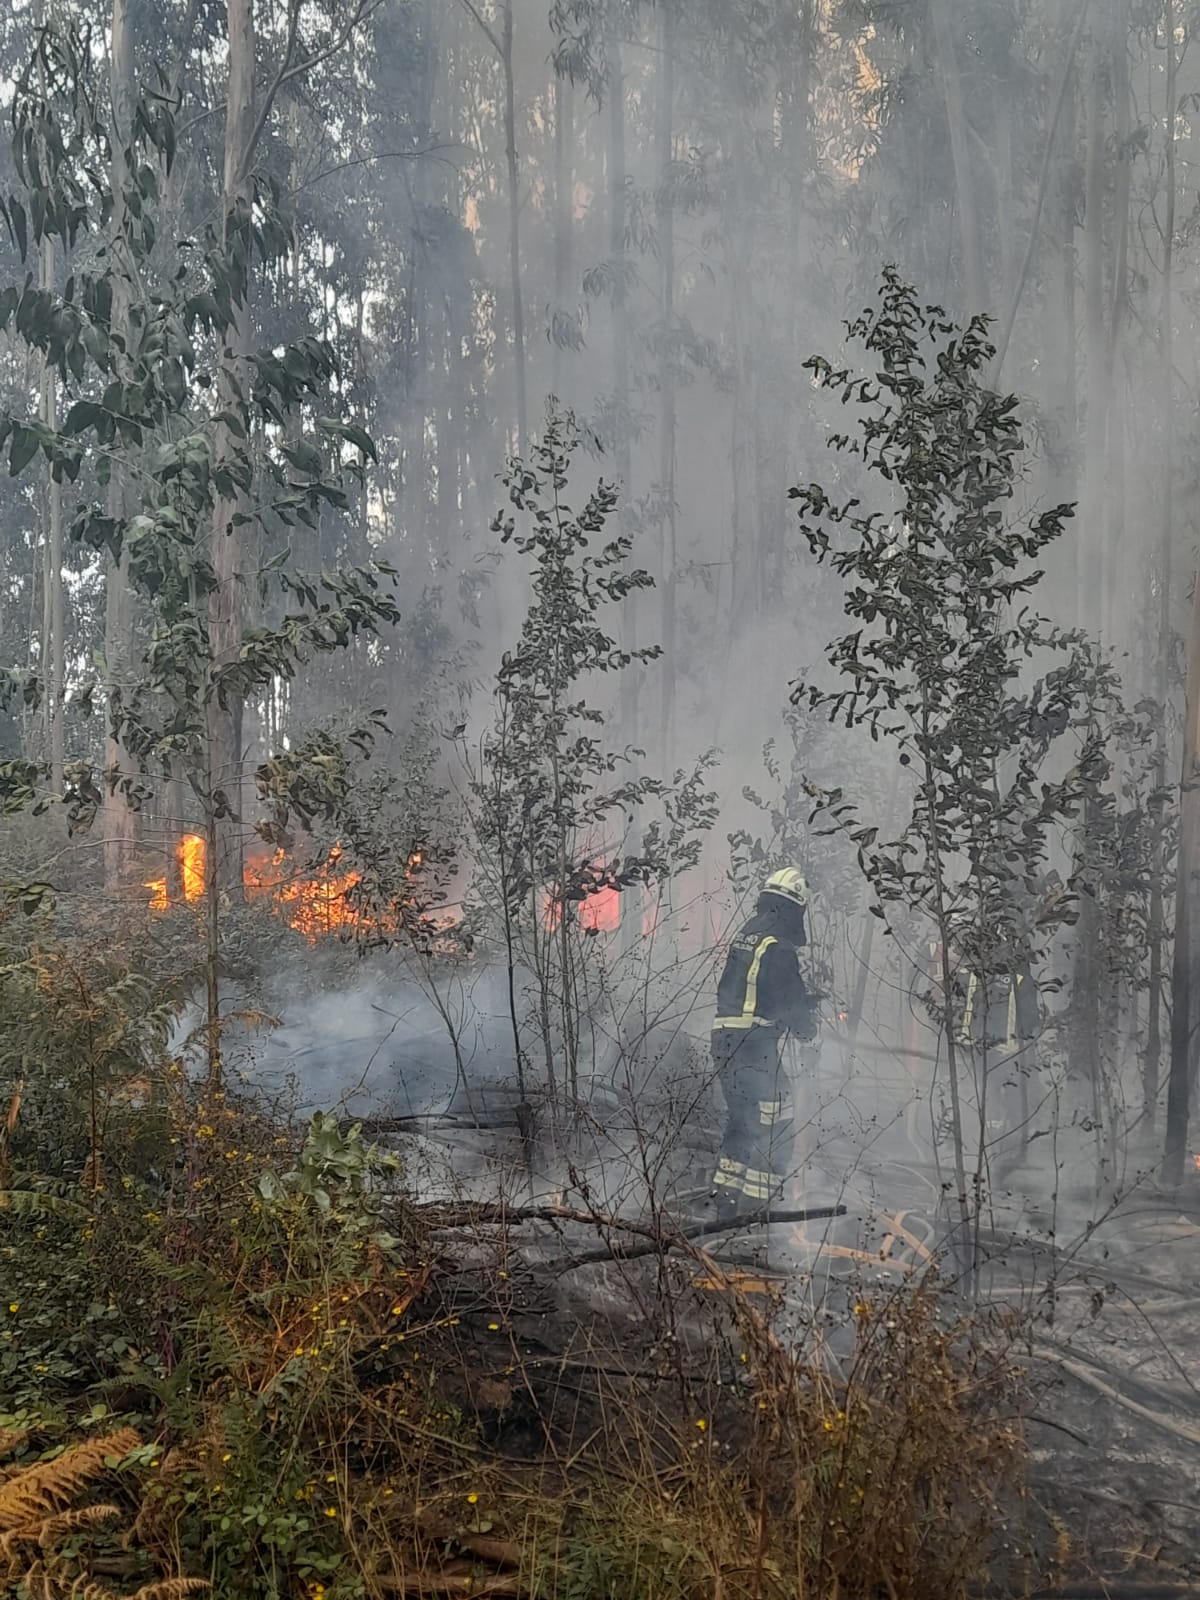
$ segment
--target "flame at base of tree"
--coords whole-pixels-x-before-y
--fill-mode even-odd
[[[253,852],[245,857],[243,883],[247,900],[268,899],[277,915],[312,943],[330,936],[387,936],[400,932],[401,918],[393,911],[382,912],[369,905],[360,874],[343,866],[343,850],[336,844],[318,867],[301,872],[282,850]],[[176,846],[182,902],[190,903],[203,899],[206,887],[206,845],[203,836],[186,834]],[[144,886],[151,891],[149,911],[166,912],[173,903],[167,878],[147,881]],[[427,934],[445,934],[457,924],[457,918],[446,912],[435,918],[418,917]],[[408,876],[422,865],[422,854],[417,850],[408,860]]]

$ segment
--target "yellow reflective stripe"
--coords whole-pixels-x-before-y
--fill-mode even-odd
[[[756,1016],[747,1017],[739,1016],[727,1018],[720,1017],[715,1019],[713,1025],[713,1030],[747,1030],[760,1026],[770,1026],[769,1020]]]
[[[757,1010],[757,998],[759,970],[764,956],[767,949],[778,942],[774,936],[766,936],[757,946],[747,974],[746,989],[743,1010],[743,1017],[758,1021]]]
[[[747,1198],[765,1200],[770,1198],[772,1186],[772,1175],[768,1172],[757,1169],[747,1168],[742,1184],[742,1192]]]
[[[714,1182],[716,1186],[731,1188],[740,1191],[745,1170],[744,1164],[723,1156],[719,1158],[717,1170],[714,1176]]]
[[[786,1102],[782,1099],[766,1100],[758,1102],[759,1121],[762,1126],[771,1126],[783,1119],[787,1108]]]

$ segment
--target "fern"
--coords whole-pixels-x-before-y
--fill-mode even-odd
[[[181,1600],[208,1590],[211,1586],[208,1580],[196,1577],[178,1577],[145,1584],[136,1591],[131,1600]]]
[[[124,1456],[141,1444],[140,1436],[133,1429],[123,1429],[76,1446],[53,1461],[36,1463],[0,1485],[0,1532],[33,1528],[68,1509],[71,1503],[109,1470],[108,1462],[114,1457]]]
[[[37,1528],[37,1540],[43,1552],[51,1552],[65,1536],[81,1530],[94,1528],[105,1522],[119,1518],[122,1514],[117,1506],[105,1503],[72,1509],[47,1518]]]
[[[85,1206],[48,1193],[26,1189],[1,1189],[0,1194],[0,1211],[6,1210],[21,1221],[41,1222],[51,1218],[55,1218],[83,1223],[88,1221],[90,1214]]]

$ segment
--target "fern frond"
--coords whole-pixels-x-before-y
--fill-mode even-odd
[[[145,1584],[136,1591],[131,1600],[184,1600],[188,1597],[208,1590],[211,1586],[209,1580],[197,1577],[177,1577],[171,1579],[161,1580]]]
[[[59,1591],[51,1575],[41,1562],[33,1562],[20,1576],[21,1581],[30,1600],[59,1600]]]
[[[44,1552],[50,1551],[56,1543],[69,1534],[87,1528],[93,1528],[104,1522],[119,1518],[122,1514],[117,1506],[105,1503],[72,1509],[46,1518],[36,1530],[39,1545]]]
[[[104,1585],[85,1576],[80,1576],[75,1581],[67,1592],[67,1600],[118,1600],[117,1596]]]
[[[125,1456],[141,1444],[140,1437],[134,1429],[123,1429],[73,1447],[55,1460],[37,1463],[0,1484],[0,1531],[29,1528],[67,1509],[72,1501],[106,1472],[109,1458]]]
[[[55,1218],[86,1223],[91,1215],[87,1207],[60,1197],[36,1191],[23,1189],[1,1189],[0,1194],[0,1211],[10,1211],[18,1220],[39,1222],[51,1218]]]

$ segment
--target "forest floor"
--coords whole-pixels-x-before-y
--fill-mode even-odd
[[[296,1130],[249,1098],[211,1093],[169,1074],[161,1094],[116,1099],[71,1130],[57,1105],[17,1105],[0,1218],[0,1578],[20,1600],[178,1600],[186,1577],[234,1600],[374,1600],[398,1594],[559,1600],[958,1600],[967,1595],[1200,1593],[1194,1537],[1200,1421],[1200,1221],[1147,1195],[1132,1197],[1070,1247],[1051,1238],[1028,1207],[998,1207],[981,1236],[983,1266],[970,1285],[927,1252],[939,1239],[934,1180],[914,1162],[849,1163],[835,1139],[810,1156],[788,1206],[845,1213],[704,1234],[689,1226],[678,1193],[709,1158],[716,1124],[695,1107],[670,1137],[672,1107],[636,1107],[616,1090],[596,1098],[568,1137],[525,1147],[503,1091],[354,1130],[329,1119]]]

